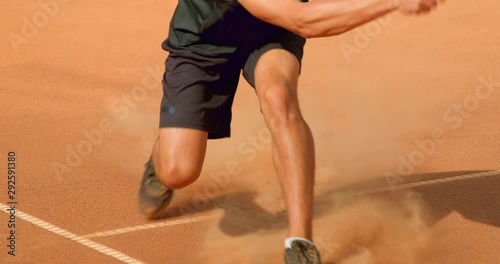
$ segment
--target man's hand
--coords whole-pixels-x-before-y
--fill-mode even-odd
[[[438,0],[399,0],[400,2],[399,7],[399,11],[405,14],[414,14],[427,13],[436,7],[437,5]]]

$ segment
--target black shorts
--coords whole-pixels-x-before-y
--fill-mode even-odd
[[[166,69],[163,78],[163,96],[161,104],[160,121],[160,128],[167,127],[184,127],[207,131],[209,139],[225,138],[230,136],[230,126],[232,115],[231,109],[241,70],[243,70],[243,76],[251,86],[255,88],[254,77],[254,72],[258,59],[267,51],[274,49],[284,49],[295,55],[301,63],[305,39],[284,29],[280,29],[270,36],[255,42],[255,38],[249,37],[245,44],[238,47],[234,53],[218,55],[204,55],[185,49],[177,49],[167,46],[166,48],[170,53],[165,63]]]

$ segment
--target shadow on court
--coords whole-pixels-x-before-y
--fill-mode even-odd
[[[285,210],[275,213],[268,212],[255,202],[255,198],[258,194],[254,191],[241,191],[239,192],[232,192],[220,194],[214,197],[204,200],[193,200],[179,204],[165,215],[165,218],[187,216],[213,210],[219,208],[223,210],[223,216],[219,224],[221,231],[225,234],[231,236],[239,236],[255,232],[261,230],[280,230],[285,228],[287,218]]]
[[[370,195],[385,196],[393,196],[397,197],[402,193],[410,191],[420,194],[422,198],[432,214],[433,219],[436,221],[445,217],[453,211],[458,212],[467,219],[496,227],[500,227],[500,210],[498,210],[500,203],[500,172],[483,170],[477,171],[463,171],[432,173],[413,175],[401,184],[415,183],[440,179],[444,180],[451,177],[455,177],[459,180],[438,182],[409,188],[398,191],[389,191],[374,193]],[[320,203],[328,200],[328,197],[335,193],[351,193],[367,191],[388,186],[386,179],[376,179],[349,186],[339,189],[333,190],[323,198],[319,198]],[[477,173],[489,173],[489,176],[481,176],[474,178],[461,178],[456,176],[475,174]]]

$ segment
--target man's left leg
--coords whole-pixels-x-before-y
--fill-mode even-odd
[[[289,217],[289,237],[301,237],[312,240],[312,206],[315,163],[313,138],[311,132],[300,112],[297,95],[297,84],[300,64],[294,55],[282,49],[274,49],[267,52],[260,57],[255,70],[255,86],[266,124],[270,130],[273,140],[273,160],[285,196]]]
[[[273,159],[285,198],[288,211],[289,223],[288,235],[292,238],[303,238],[312,241],[312,221],[313,191],[315,168],[314,144],[312,134],[300,111],[297,94],[297,87],[300,65],[296,56],[283,49],[273,49],[261,55],[255,68],[254,74],[256,91],[260,102],[265,121],[271,133],[273,141]],[[303,262],[286,261],[288,263],[319,263],[319,254],[316,261],[308,259]],[[296,258],[302,260],[302,255]]]

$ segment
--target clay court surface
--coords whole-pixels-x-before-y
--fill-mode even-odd
[[[1,124],[0,143],[0,263],[282,263],[282,241],[286,234],[286,215],[281,194],[270,158],[270,139],[263,123],[255,93],[242,79],[235,101],[231,139],[210,142],[202,176],[195,184],[176,193],[168,218],[149,222],[138,215],[136,195],[145,162],[157,133],[163,62],[167,55],[159,46],[168,33],[168,24],[176,1],[119,1],[41,0],[51,8],[43,8],[36,0],[0,1],[0,120]],[[500,264],[500,50],[500,5],[494,0],[479,1],[450,0],[432,15],[419,18],[394,14],[337,37],[307,41],[300,82],[301,107],[315,137],[317,153],[317,167],[314,239],[326,263],[349,264]],[[9,150],[16,153],[16,199],[15,256],[8,255],[9,219],[7,188],[7,165]]]

